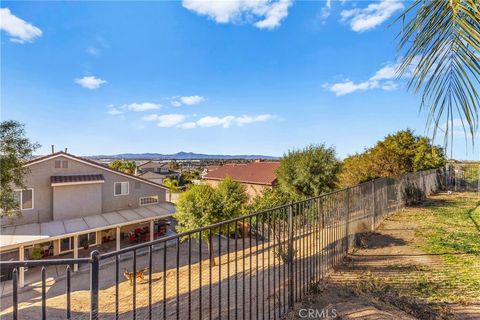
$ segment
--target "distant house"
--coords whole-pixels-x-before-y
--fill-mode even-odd
[[[139,165],[138,166],[139,173],[138,175],[146,179],[157,182],[161,183],[166,177],[178,180],[180,179],[181,174],[178,172],[170,169],[169,163],[165,162],[156,161],[148,161]]]
[[[208,172],[203,176],[203,180],[208,184],[212,186],[217,186],[219,182],[228,176],[237,181],[245,185],[246,187],[247,194],[251,197],[261,193],[263,189],[275,186],[277,181],[276,174],[276,170],[280,167],[280,162],[266,161],[257,161],[244,164],[226,164]]]
[[[147,172],[140,173],[138,176],[144,179],[157,183],[162,184],[164,179],[168,176],[165,175],[160,173],[156,173],[151,171],[145,171]]]
[[[203,170],[201,174],[201,176],[202,178],[210,172],[214,171],[215,170],[216,170],[222,166],[220,165],[208,165],[210,166],[206,166]]]
[[[164,218],[171,216],[175,211],[174,206],[166,201],[166,188],[162,185],[142,178],[117,171],[93,161],[62,152],[58,152],[46,156],[34,159],[24,165],[29,169],[25,179],[26,189],[14,191],[20,205],[21,215],[15,218],[3,218],[1,222],[0,243],[0,252],[2,260],[6,257],[20,260],[31,259],[40,252],[42,257],[73,252],[74,257],[78,257],[79,250],[109,242],[113,248],[119,249],[121,240],[134,230],[141,241],[150,241],[157,237],[163,229]],[[23,285],[23,268],[21,268],[19,276],[20,285]]]

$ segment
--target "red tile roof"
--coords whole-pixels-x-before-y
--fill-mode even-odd
[[[83,182],[87,182],[104,181],[104,176],[101,174],[85,174],[83,175],[75,175],[55,176],[51,176],[51,183],[70,183]]]
[[[253,162],[245,164],[227,164],[222,166],[215,170],[208,172],[203,178],[207,180],[221,180],[229,176],[234,180],[245,183],[257,184],[270,186],[274,184],[276,180],[276,170],[280,167],[280,162]]]

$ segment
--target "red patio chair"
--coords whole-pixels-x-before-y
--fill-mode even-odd
[[[131,232],[129,232],[128,235],[131,242],[137,242],[138,240],[138,239],[137,235]]]

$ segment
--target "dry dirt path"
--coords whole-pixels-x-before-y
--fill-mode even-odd
[[[449,272],[462,272],[459,266],[458,270],[453,269],[451,264],[447,265],[441,254],[428,254],[419,248],[416,239],[416,234],[420,228],[430,228],[422,221],[404,218],[412,210],[418,210],[410,208],[393,214],[385,220],[375,232],[366,234],[357,238],[358,247],[329,278],[327,282],[319,288],[320,292],[311,295],[296,307],[286,318],[291,319],[304,319],[303,315],[310,309],[323,311],[331,317],[314,317],[310,319],[363,319],[367,320],[380,319],[459,319],[463,320],[480,319],[480,288],[476,288],[476,292],[469,291],[470,300],[465,303],[445,303],[433,300],[414,298],[412,292],[420,290],[419,286],[425,285],[425,290],[450,290],[445,287],[448,282],[441,271],[445,268],[450,268]],[[433,196],[433,201],[441,200],[447,195]],[[478,256],[479,271],[480,276],[480,256]],[[428,273],[428,281],[423,282]],[[334,309],[336,317],[331,314]]]

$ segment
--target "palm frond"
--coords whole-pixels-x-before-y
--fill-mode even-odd
[[[399,75],[409,77],[408,88],[421,96],[421,110],[427,109],[428,113],[427,126],[433,127],[433,139],[439,130],[445,133],[445,146],[453,139],[454,120],[459,117],[466,139],[468,134],[474,142],[479,120],[480,94],[480,2],[476,0],[415,0],[402,14],[396,21],[402,20],[402,26],[399,36],[399,51],[404,53],[399,69]]]

